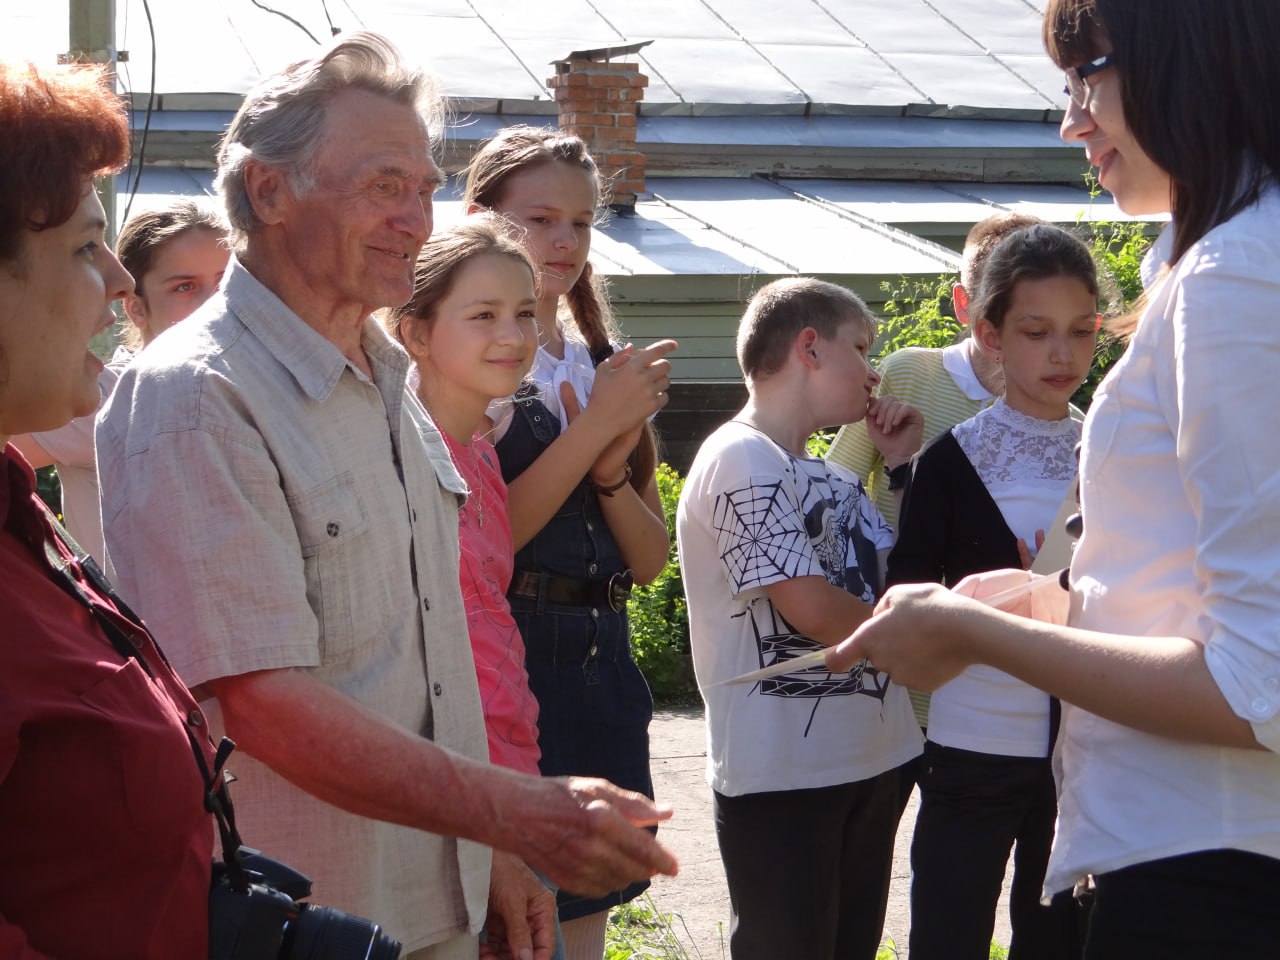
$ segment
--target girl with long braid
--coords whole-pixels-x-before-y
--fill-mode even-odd
[[[630,655],[625,601],[632,582],[650,582],[666,564],[670,543],[655,480],[656,445],[649,419],[666,404],[672,340],[641,349],[615,345],[609,301],[588,260],[592,230],[606,187],[581,138],[528,126],[506,129],[480,149],[468,170],[465,198],[469,212],[492,209],[522,229],[540,274],[535,318],[539,342],[528,385],[511,401],[493,410],[495,444],[509,493],[510,526],[517,557],[508,600],[525,641],[529,683],[539,703],[539,744],[543,775],[593,775],[653,797],[647,730],[652,713],[651,693]],[[560,891],[559,913],[569,960],[597,960],[602,956],[608,908],[636,897],[648,884],[636,884],[596,900]]]

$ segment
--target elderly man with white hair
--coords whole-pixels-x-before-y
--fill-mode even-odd
[[[316,901],[378,921],[415,957],[474,957],[487,906],[517,956],[548,955],[552,904],[524,863],[575,890],[609,890],[676,865],[646,829],[667,814],[647,800],[601,781],[533,778],[490,766],[458,577],[457,504],[466,491],[434,426],[405,385],[409,359],[370,316],[376,309],[405,302],[412,292],[415,258],[432,230],[431,198],[442,177],[430,154],[438,103],[422,73],[406,67],[387,40],[355,33],[265,81],[248,95],[220,147],[218,181],[232,222],[234,255],[219,293],[191,320],[160,338],[123,376],[97,427],[107,552],[123,595],[137,606],[187,682],[206,702],[212,725],[239,743],[234,759],[240,832],[247,842],[312,876]]]

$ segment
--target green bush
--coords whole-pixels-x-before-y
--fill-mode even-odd
[[[946,347],[957,341],[965,330],[955,318],[951,307],[953,286],[958,282],[958,274],[944,274],[927,280],[902,277],[896,283],[884,282],[880,286],[886,297],[876,337],[876,353],[881,357],[907,346],[930,347]]]
[[[35,471],[37,482],[37,493],[50,509],[61,519],[61,484],[55,467],[49,466]]]
[[[657,469],[657,482],[671,544],[667,563],[661,572],[651,583],[634,588],[628,604],[631,650],[635,661],[645,676],[656,699],[660,701],[684,700],[696,694],[696,685],[689,662],[690,648],[688,617],[675,539],[675,512],[684,480],[672,467],[664,463]]]
[[[954,318],[951,305],[951,290],[958,277],[953,274],[944,274],[929,280],[902,278],[895,284],[885,282],[880,286],[887,296],[877,337],[876,352],[881,357],[905,346],[944,347],[957,341],[965,331]],[[1141,295],[1141,262],[1150,243],[1146,224],[1137,222],[1120,223],[1101,222],[1090,225],[1078,224],[1077,231],[1089,245],[1098,270],[1101,299],[1100,308],[1106,316],[1120,316],[1130,310]],[[1088,375],[1073,399],[1075,405],[1087,410],[1097,385],[1124,351],[1124,344],[1104,331],[1099,337],[1095,358]]]
[[[1151,241],[1142,222],[1093,224],[1088,240],[1098,271],[1103,313],[1107,316],[1121,316],[1131,309],[1142,294],[1141,263]],[[1088,376],[1073,400],[1082,409],[1088,409],[1097,386],[1124,351],[1124,344],[1104,330],[1099,338],[1094,361]]]

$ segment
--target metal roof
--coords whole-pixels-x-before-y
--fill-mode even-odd
[[[441,79],[449,93],[482,109],[525,112],[548,101],[544,84],[551,62],[576,49],[655,41],[635,56],[651,80],[640,114],[750,113],[992,116],[1028,120],[1049,120],[1065,105],[1061,77],[1040,46],[1041,0],[626,0],[559,0],[551,7],[520,0],[223,0],[202,5],[180,0],[148,0],[156,34],[155,88],[167,108],[235,109],[230,95],[241,95],[258,77],[306,54],[333,29],[376,29],[394,38],[406,55],[421,58]],[[9,6],[0,14],[0,57],[22,56],[47,61],[66,50],[68,14],[65,0]],[[142,0],[117,0],[117,46],[128,53],[121,80],[137,94],[150,90],[152,46]]]
[[[640,196],[634,216],[614,217],[596,230],[592,256],[601,272],[616,279],[651,278],[772,276],[799,273],[844,276],[895,277],[901,275],[935,275],[957,269],[957,253],[931,237],[962,238],[970,225],[994,212],[1016,209],[1066,226],[1081,222],[1130,220],[1105,196],[1091,197],[1085,190],[1061,186],[789,179],[676,177],[650,180],[648,191]],[[171,195],[212,196],[212,171],[145,166],[132,211],[158,205]],[[457,221],[465,214],[455,179],[436,196],[435,214],[438,227]],[[118,179],[120,219],[124,215],[130,186],[124,174]]]

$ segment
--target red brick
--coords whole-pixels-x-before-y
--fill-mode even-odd
[[[615,115],[607,113],[579,112],[561,111],[565,123],[576,127],[589,126],[608,128],[615,126]]]
[[[631,103],[643,100],[645,91],[641,88],[609,88],[606,93],[606,101],[610,103]]]
[[[615,115],[615,125],[620,128],[635,128],[637,124],[637,116],[633,113],[620,113]]]
[[[588,86],[595,88],[624,87],[630,87],[630,77],[610,72],[588,71],[584,74],[588,79]]]
[[[615,112],[615,108],[604,101],[599,101],[594,99],[577,97],[562,99],[557,96],[557,108],[561,112],[598,113]]]

